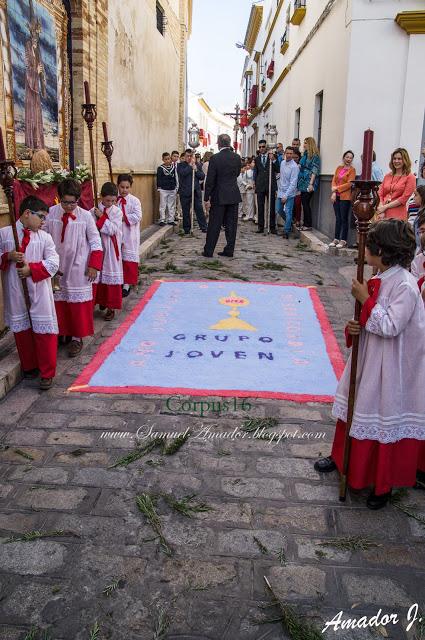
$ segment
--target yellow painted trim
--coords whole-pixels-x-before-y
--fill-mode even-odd
[[[398,14],[395,19],[396,23],[404,30],[409,34],[425,34],[425,11],[405,11]]]
[[[258,63],[261,57],[261,53],[258,51],[256,51],[254,56],[254,60],[257,64]]]
[[[193,7],[193,0],[188,0],[188,36],[189,38],[192,32],[192,27]]]
[[[289,47],[289,41],[285,41],[281,46],[280,51],[281,54],[285,54]]]
[[[279,14],[284,3],[284,0],[280,0],[279,5],[278,5],[271,25],[263,48],[262,53],[264,54],[266,48],[271,36],[277,21]]]
[[[264,114],[268,109],[269,109],[272,104],[272,103],[270,100],[263,109]]]
[[[210,113],[212,110],[203,98],[199,98],[198,101],[201,107],[208,113]]]
[[[304,7],[299,7],[295,9],[290,21],[293,25],[299,26],[303,20],[305,16],[306,12],[306,8]]]
[[[245,37],[244,42],[245,49],[251,54],[252,54],[262,21],[263,13],[263,6],[253,5],[251,8],[251,12]]]

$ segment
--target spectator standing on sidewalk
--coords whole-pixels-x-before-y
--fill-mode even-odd
[[[166,224],[174,225],[176,206],[177,180],[177,172],[176,165],[172,161],[171,156],[167,151],[162,154],[163,164],[158,167],[157,172],[157,187],[160,197],[159,212],[160,216],[159,223],[162,226]]]
[[[391,170],[384,178],[379,188],[380,203],[377,210],[379,219],[394,218],[403,220],[407,220],[407,204],[416,187],[416,177],[411,171],[411,161],[407,150],[403,148],[397,148],[392,153],[389,165]]]
[[[178,173],[179,193],[183,216],[183,227],[185,235],[188,235],[191,231],[192,180],[194,176],[194,210],[200,229],[205,234],[207,230],[207,224],[202,204],[200,183],[205,177],[203,172],[196,167],[195,159],[191,149],[186,149],[183,160],[178,165]]]
[[[350,149],[343,154],[343,164],[336,168],[332,182],[332,192],[331,199],[336,217],[334,239],[329,245],[331,247],[343,248],[347,245],[347,241],[351,208],[351,185],[355,178],[355,170],[352,165],[354,157],[354,154]]]
[[[303,230],[310,230],[312,227],[312,220],[311,201],[315,192],[318,188],[319,184],[320,166],[320,158],[319,151],[314,137],[307,137],[304,141],[304,151],[300,163],[300,171],[298,181],[298,189],[301,193],[302,206],[304,217],[304,223]]]
[[[280,174],[278,182],[277,202],[279,207],[275,212],[284,218],[285,222],[283,237],[288,240],[292,227],[293,210],[297,186],[299,171],[299,165],[293,159],[293,148],[288,146],[285,150],[285,157],[280,166]]]

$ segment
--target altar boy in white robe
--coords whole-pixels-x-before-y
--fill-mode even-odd
[[[371,509],[380,509],[386,505],[393,487],[414,487],[417,478],[423,481],[425,469],[425,310],[416,280],[408,270],[416,249],[414,232],[408,223],[397,219],[387,219],[372,226],[367,236],[365,257],[368,264],[379,271],[366,285],[353,280],[352,294],[362,305],[360,322],[352,320],[347,325],[347,347],[353,335],[360,335],[354,414],[350,431],[351,445],[348,473],[348,485],[355,489],[373,487],[366,504]],[[342,471],[351,363],[350,356],[336,392],[332,415],[338,419],[331,457],[318,460],[314,468],[321,472]]]
[[[122,229],[122,249],[123,279],[124,281],[122,293],[123,297],[129,296],[131,286],[137,285],[139,272],[139,253],[142,212],[141,203],[139,199],[131,193],[133,179],[130,174],[119,174],[117,181],[119,194],[117,204],[121,209],[123,218]]]
[[[55,249],[51,236],[41,229],[49,208],[38,198],[30,196],[23,200],[20,206],[20,217],[16,224],[20,246],[17,252],[11,225],[0,229],[0,249],[2,284],[4,296],[4,311],[5,321],[13,333],[25,378],[35,378],[40,374],[40,388],[47,391],[52,385],[56,370],[58,326],[51,282],[51,277],[55,275],[59,267],[59,256]],[[29,314],[26,306],[22,284],[24,278],[27,284],[30,303]]]

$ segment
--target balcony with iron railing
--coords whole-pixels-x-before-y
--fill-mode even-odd
[[[294,0],[294,8],[293,13],[289,21],[294,25],[300,25],[306,13],[306,0]]]
[[[280,50],[281,54],[285,54],[289,46],[289,42],[288,29],[286,29],[282,37],[281,38],[281,45]]]

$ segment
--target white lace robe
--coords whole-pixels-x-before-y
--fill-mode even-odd
[[[51,279],[47,278],[35,283],[30,276],[26,278],[31,305],[30,313],[34,332],[41,334],[58,334],[58,327],[52,288]],[[31,326],[26,308],[21,281],[18,276],[15,262],[8,262],[6,269],[2,271],[2,283],[4,295],[4,311],[5,323],[15,333],[27,330]],[[25,259],[27,263],[42,263],[47,272],[52,276],[57,272],[59,264],[59,257],[57,253],[51,236],[42,230],[36,232],[30,232],[30,241],[25,250]],[[0,229],[0,256],[16,249],[11,226]],[[17,231],[20,244],[22,244],[23,234],[23,224],[17,220]]]
[[[108,285],[123,285],[123,279],[122,254],[121,252],[122,240],[122,212],[120,208],[114,205],[106,209],[102,203],[99,203],[99,209],[102,213],[106,211],[108,218],[104,222],[100,230],[101,241],[103,249],[103,264],[101,272],[98,275],[96,282]],[[113,237],[115,237],[118,250],[118,258],[116,255]],[[92,211],[92,219],[98,221],[93,210]]]
[[[123,218],[122,229],[123,236],[122,239],[122,259],[126,261],[139,263],[140,228],[142,217],[142,210],[140,200],[132,194],[128,194],[125,199],[126,201],[125,210],[128,221],[131,225],[127,225]],[[118,200],[118,205],[122,211],[123,206],[120,197]]]
[[[380,274],[381,284],[377,301],[360,336],[355,408],[350,435],[359,440],[370,439],[386,444],[409,438],[425,441],[425,309],[415,278],[405,269],[395,266]],[[335,417],[346,421],[351,361],[351,354],[336,392],[333,413]]]
[[[100,236],[90,212],[78,207],[72,212],[76,220],[70,218],[67,224],[63,243],[61,239],[63,224],[62,220],[63,210],[60,204],[50,208],[44,228],[52,237],[60,258],[59,270],[64,274],[59,279],[60,290],[55,292],[54,297],[55,301],[63,301],[71,303],[80,303],[92,300],[92,283],[88,280],[87,271],[90,256],[93,251],[102,251],[102,246]]]

